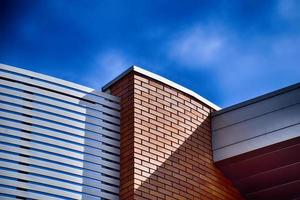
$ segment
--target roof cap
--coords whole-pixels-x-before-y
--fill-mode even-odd
[[[105,91],[115,83],[128,74],[133,71],[139,73],[155,80],[163,83],[176,89],[193,97],[199,100],[205,104],[216,110],[220,110],[221,108],[216,105],[198,94],[191,90],[176,83],[165,78],[161,76],[141,68],[133,65],[111,81],[102,87],[102,91]]]

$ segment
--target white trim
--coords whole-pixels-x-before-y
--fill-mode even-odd
[[[287,93],[293,90],[300,88],[300,82],[299,82],[292,85],[282,88],[260,96],[256,97],[234,105],[224,108],[221,110],[212,114],[214,118],[215,117],[231,111],[240,109],[243,107],[249,106],[249,105],[257,103],[264,100],[272,98],[276,96],[283,95],[281,94]]]
[[[137,66],[133,66],[131,67],[122,73],[114,79],[102,87],[102,91],[107,91],[109,88],[111,86],[126,75],[132,71],[137,72],[153,79],[168,85],[174,88],[191,96],[199,100],[217,111],[221,109],[221,108],[193,91],[176,83],[165,78],[159,75],[155,74],[151,72],[141,68]]]

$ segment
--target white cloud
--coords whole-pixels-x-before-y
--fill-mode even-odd
[[[235,30],[223,28],[216,26],[200,26],[175,33],[175,37],[170,38],[166,43],[165,49],[167,50],[166,56],[174,62],[196,73],[208,72],[214,77],[223,96],[223,105],[230,105],[259,95],[286,85],[294,83],[300,80],[300,67],[298,66],[300,62],[300,37],[296,36],[292,38],[286,35],[274,35],[249,36],[249,38],[242,37]]]
[[[210,64],[215,62],[219,57],[222,52],[221,52],[224,47],[226,40],[222,35],[214,33],[208,28],[196,26],[183,32],[178,33],[169,41],[167,45],[169,50],[168,55],[171,60],[179,63],[189,67],[204,67]]]
[[[88,85],[96,89],[99,89],[107,83],[112,80],[128,68],[131,64],[127,55],[120,51],[115,49],[111,49],[104,52],[97,54],[92,62],[89,67],[88,73],[83,76],[87,78],[83,78]]]

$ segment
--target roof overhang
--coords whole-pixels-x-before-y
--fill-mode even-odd
[[[228,108],[215,112],[212,117],[213,151],[215,163],[227,177],[231,179],[234,185],[244,194],[247,199],[292,199],[300,197],[300,103],[300,83],[288,87],[256,98]]]

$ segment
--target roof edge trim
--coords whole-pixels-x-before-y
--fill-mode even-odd
[[[102,91],[106,92],[105,91],[111,86],[122,78],[128,74],[132,71],[136,72],[151,78],[157,81],[161,82],[170,86],[176,89],[193,97],[199,100],[205,104],[218,111],[218,110],[222,109],[221,108],[203,97],[191,90],[172,81],[168,79],[156,74],[141,68],[142,67],[140,67],[133,65],[111,81],[102,87]]]
[[[245,107],[249,105],[254,104],[256,103],[264,100],[290,91],[300,88],[300,82],[299,82],[292,85],[276,90],[259,96],[245,101],[222,109],[218,111],[214,112],[213,112],[212,116],[214,117],[240,108]]]

